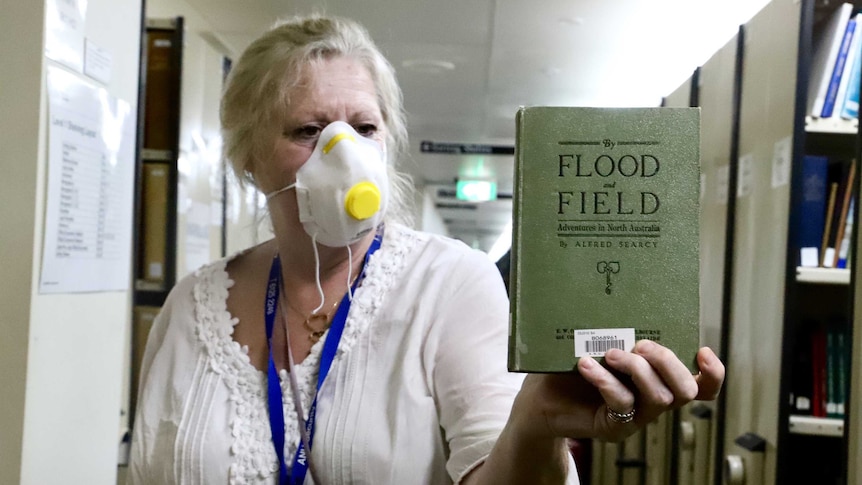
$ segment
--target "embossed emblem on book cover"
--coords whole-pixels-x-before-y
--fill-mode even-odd
[[[536,372],[570,371],[583,354],[601,358],[610,347],[629,351],[638,339],[652,339],[670,348],[694,371],[699,339],[699,170],[700,108],[597,108],[529,107],[518,111],[515,158],[514,217],[510,283],[511,319],[509,366],[511,371]]]

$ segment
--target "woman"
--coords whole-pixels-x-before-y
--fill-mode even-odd
[[[632,353],[608,352],[605,362],[629,382],[628,386],[595,360],[583,357],[572,375],[516,375],[505,372],[508,302],[498,271],[485,256],[447,238],[416,232],[399,224],[406,186],[390,167],[407,145],[400,95],[393,71],[361,27],[347,20],[314,17],[281,24],[254,42],[234,66],[221,104],[226,153],[238,174],[266,194],[275,238],[226,260],[206,266],[175,286],[152,330],[142,366],[141,393],[132,446],[132,483],[301,483],[394,483],[578,483],[565,438],[622,439],[663,412],[695,399],[714,399],[723,381],[724,367],[708,348],[698,352],[701,374],[693,377],[670,351],[650,342],[640,342]]]

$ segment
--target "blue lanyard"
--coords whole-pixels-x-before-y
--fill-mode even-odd
[[[273,260],[270,271],[265,301],[265,320],[269,355],[268,364],[268,401],[271,433],[279,463],[279,485],[300,485],[304,482],[308,469],[307,454],[301,439],[294,457],[290,477],[288,475],[284,453],[285,437],[285,420],[283,410],[283,397],[279,377],[274,364],[271,342],[276,313],[281,275],[280,259],[277,255]],[[308,434],[309,448],[311,447],[314,431],[318,393],[332,365],[345,325],[351,302],[349,296],[345,295],[334,317],[325,340],[322,352],[315,396],[309,410],[305,427]],[[364,271],[369,258],[381,245],[379,233],[374,239],[366,254],[360,276],[353,284],[353,293],[364,275]]]

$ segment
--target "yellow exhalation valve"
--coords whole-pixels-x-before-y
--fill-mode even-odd
[[[379,189],[372,183],[367,181],[358,183],[351,188],[347,193],[345,197],[345,209],[347,213],[357,220],[366,220],[380,210],[381,200],[381,194]]]

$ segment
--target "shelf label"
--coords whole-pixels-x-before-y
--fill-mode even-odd
[[[772,187],[777,188],[788,184],[790,179],[791,166],[792,136],[788,136],[775,143],[773,152],[772,167]]]
[[[740,198],[745,197],[751,194],[753,182],[753,172],[754,158],[751,152],[740,157],[738,162],[739,164],[737,191],[737,197]]]

